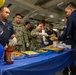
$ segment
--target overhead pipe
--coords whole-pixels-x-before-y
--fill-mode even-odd
[[[52,0],[50,1],[49,1],[41,6],[42,7],[47,9],[54,6],[63,1],[66,1],[64,0]]]

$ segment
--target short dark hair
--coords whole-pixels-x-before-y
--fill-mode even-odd
[[[52,27],[54,26],[51,22],[51,24],[48,25]]]
[[[23,17],[20,13],[16,13],[15,16],[16,17],[17,16],[21,16],[23,19]]]
[[[65,8],[67,7],[76,8],[76,5],[72,2],[71,2],[67,4]]]
[[[37,23],[37,27],[39,24],[44,24],[42,22],[38,22],[40,23]]]
[[[25,25],[30,24],[30,22],[26,21],[28,22],[25,22],[24,26],[27,26]]]

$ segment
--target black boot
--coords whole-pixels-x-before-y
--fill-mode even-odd
[[[70,69],[71,72],[70,75],[76,75],[76,66],[74,67],[71,66]]]
[[[69,71],[67,67],[63,70],[63,75],[68,75],[68,71]]]

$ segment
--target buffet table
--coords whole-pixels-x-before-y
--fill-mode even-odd
[[[29,57],[31,58],[26,57],[23,59],[18,60],[14,60],[14,64],[8,65],[4,63],[0,63],[0,75],[52,75],[66,67],[72,64],[73,62],[73,58],[72,54],[74,50],[70,50],[69,49],[65,50],[63,52],[59,53],[54,52],[50,52],[50,54],[44,54],[34,57]]]

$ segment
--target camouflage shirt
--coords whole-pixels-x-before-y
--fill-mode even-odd
[[[25,46],[24,41],[25,37],[24,39],[25,27],[21,24],[17,24],[14,22],[12,22],[16,35],[17,40],[17,44],[14,48],[17,50],[22,51],[20,50],[25,50]]]
[[[24,32],[24,26],[21,24],[17,25],[16,23],[12,22],[12,24],[13,24],[16,35],[18,45],[19,44],[23,44],[24,40],[24,34],[25,30]]]
[[[25,43],[30,43],[31,37],[31,32],[25,28],[25,34],[24,35],[25,39]]]
[[[31,49],[34,49],[32,50],[36,49],[40,49],[42,45],[42,43],[41,36],[38,35],[40,32],[35,29],[34,28],[31,32],[32,39],[31,42]]]

